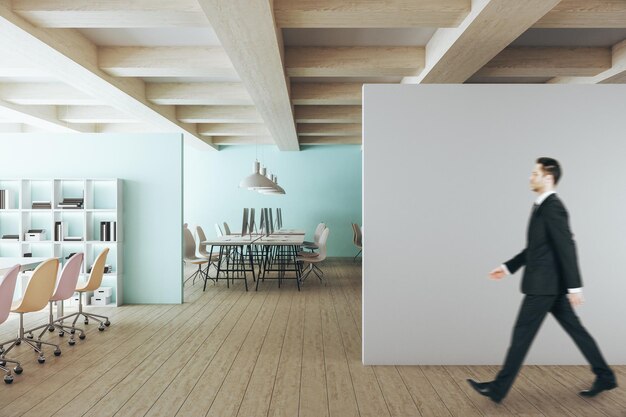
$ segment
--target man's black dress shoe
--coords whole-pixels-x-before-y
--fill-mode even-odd
[[[594,397],[600,393],[604,391],[610,390],[616,388],[618,384],[614,381],[604,381],[596,379],[596,380],[590,390],[584,390],[579,393],[581,396],[588,397]]]
[[[489,383],[482,383],[475,381],[472,379],[467,379],[467,381],[472,388],[482,395],[489,398],[496,403],[500,403],[502,400],[502,398],[494,393]]]

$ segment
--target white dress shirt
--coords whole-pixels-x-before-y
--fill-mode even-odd
[[[557,193],[553,190],[551,191],[547,191],[538,196],[534,203],[538,206],[539,206],[544,202],[547,197],[551,195]],[[582,293],[582,288],[578,287],[580,288],[568,288],[568,293]],[[504,263],[501,266],[504,271],[506,275],[510,275],[510,272]]]

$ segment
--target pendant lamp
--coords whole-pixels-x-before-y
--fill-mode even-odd
[[[260,173],[260,163],[257,161],[254,162],[253,174],[246,177],[240,182],[239,187],[242,188],[246,188],[250,190],[265,189],[274,189],[274,183],[268,178]]]
[[[275,186],[274,189],[261,189],[257,190],[259,193],[264,194],[286,194],[285,190],[277,184],[277,176],[272,175],[272,179]]]

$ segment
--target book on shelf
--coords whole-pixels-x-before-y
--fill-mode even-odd
[[[2,240],[19,240],[19,235],[15,234],[6,234],[2,235]]]
[[[64,226],[62,221],[55,221],[54,236],[54,241],[58,242],[62,241],[63,235],[63,230]]]
[[[51,201],[32,201],[32,209],[50,209],[52,208],[52,204]]]
[[[101,221],[100,224],[100,241],[116,241],[117,237],[116,232],[116,221]]]
[[[83,239],[82,237],[78,236],[66,236],[62,239],[65,241],[70,241],[74,242],[75,241],[82,241]]]
[[[59,208],[68,209],[66,208],[75,209],[82,209],[84,205],[84,198],[63,198],[63,199],[58,205]]]
[[[0,209],[13,209],[12,205],[13,201],[12,191],[7,189],[1,189],[0,192]]]

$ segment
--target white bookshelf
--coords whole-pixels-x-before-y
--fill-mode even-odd
[[[0,179],[0,189],[10,190],[11,198],[7,209],[0,209],[0,257],[19,257],[31,252],[33,257],[58,257],[63,265],[66,261],[65,257],[74,252],[85,252],[85,259],[80,279],[86,281],[88,268],[94,263],[95,259],[104,248],[109,248],[106,264],[112,266],[112,272],[105,274],[101,286],[112,287],[112,302],[108,306],[122,305],[123,263],[123,221],[122,179],[61,179]],[[116,222],[116,241],[101,241],[100,230],[100,222]],[[64,235],[82,237],[80,241],[55,240],[55,222],[61,221],[64,226]],[[31,229],[42,229],[46,231],[45,241],[25,241],[25,233]],[[59,203],[65,198],[84,198],[83,208],[59,208]],[[32,201],[51,201],[52,209],[32,209]],[[19,235],[19,240],[3,240],[2,235]]]

